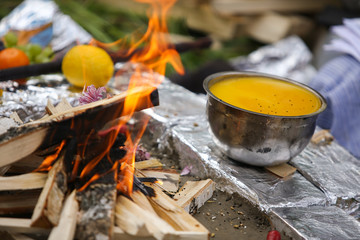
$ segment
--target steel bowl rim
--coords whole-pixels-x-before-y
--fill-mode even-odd
[[[235,109],[243,111],[249,113],[265,117],[278,118],[293,118],[293,119],[313,117],[319,114],[325,110],[327,106],[327,101],[319,92],[312,88],[304,84],[287,78],[274,75],[270,74],[250,71],[228,71],[224,72],[220,72],[212,74],[205,78],[203,82],[203,87],[207,94],[216,100],[225,105]],[[283,81],[291,83],[302,87],[316,95],[320,99],[321,103],[321,107],[316,111],[306,115],[290,116],[277,115],[265,114],[252,111],[237,107],[226,102],[217,97],[210,91],[209,86],[210,81],[217,78],[224,79],[234,76],[247,76],[245,75],[252,76],[265,77]]]

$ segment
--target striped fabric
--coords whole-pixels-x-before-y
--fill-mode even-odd
[[[351,152],[355,157],[360,158],[360,62],[350,55],[342,55],[326,63],[319,71],[315,78],[310,82],[310,86],[321,93],[326,98],[328,105],[327,109],[319,116],[317,124],[324,129],[329,129],[337,141]]]

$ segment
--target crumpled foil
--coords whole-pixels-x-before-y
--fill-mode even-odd
[[[8,15],[0,21],[0,38],[10,30],[17,31],[28,31],[36,29],[50,23],[51,25],[48,31],[43,31],[42,40],[49,40],[49,43],[54,51],[60,50],[74,43],[86,43],[91,40],[92,36],[77,24],[68,16],[62,13],[54,2],[50,0],[25,0],[19,5]]]
[[[0,118],[5,117],[9,118],[12,113],[15,112],[19,115],[20,119],[25,123],[38,119],[45,115],[45,108],[49,99],[55,106],[62,98],[66,98],[73,106],[78,104],[78,98],[81,94],[77,92],[71,92],[69,89],[69,85],[62,75],[53,75],[45,75],[41,77],[28,80],[26,84],[21,86],[15,81],[0,82],[0,88],[4,90],[1,98],[0,113]]]
[[[324,207],[320,206],[312,206],[305,208],[278,208],[271,212],[270,216],[277,229],[284,232],[288,235],[291,235],[295,239],[310,239],[314,240],[327,239],[359,239],[360,233],[359,222],[342,210],[333,206]]]
[[[255,167],[239,163],[228,158],[218,150],[208,131],[208,124],[205,111],[206,99],[204,95],[197,95],[169,82],[165,81],[159,88],[160,106],[144,111],[152,117],[149,126],[152,138],[156,139],[159,149],[166,149],[177,152],[181,167],[192,166],[192,174],[203,178],[207,177],[211,178],[216,182],[219,189],[232,193],[238,193],[271,217],[276,228],[282,230],[290,236],[296,239],[335,239],[352,239],[360,230],[359,216],[360,172],[360,162],[335,142],[324,146],[319,146],[311,144],[299,155],[289,162],[299,170],[292,175],[283,179],[276,176],[260,167]],[[333,226],[333,229],[324,232],[325,226]]]
[[[242,56],[232,59],[230,63],[232,64],[234,68],[240,71],[252,71],[270,74],[287,78],[298,81],[305,84],[309,83],[311,79],[316,75],[316,69],[309,63],[312,59],[312,54],[304,42],[297,36],[291,36],[281,40],[274,44],[262,47],[246,56]]]

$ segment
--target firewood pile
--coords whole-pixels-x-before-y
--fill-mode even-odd
[[[291,1],[281,0],[198,0],[194,1],[190,0],[178,0],[171,12],[172,17],[184,18],[189,28],[201,31],[221,41],[231,39],[241,36],[249,36],[263,43],[272,43],[290,35],[297,35],[301,37],[306,37],[310,34],[312,34],[315,27],[315,22],[311,16],[319,12],[328,6],[340,6],[342,1],[336,0],[320,0],[316,1],[306,0],[295,0]],[[129,9],[139,12],[145,12],[144,5],[130,1],[123,1],[105,0],[104,2],[120,8]]]
[[[150,159],[136,162],[134,173],[130,171],[131,166],[115,159],[125,159],[130,155],[124,147],[126,139],[122,131],[113,131],[115,117],[114,111],[122,108],[125,96],[121,95],[74,108],[64,100],[55,107],[49,102],[46,109],[48,114],[44,118],[22,126],[10,133],[7,137],[0,139],[0,151],[2,155],[0,165],[3,175],[0,179],[0,235],[12,239],[194,239],[209,239],[209,231],[190,215],[211,197],[215,188],[214,182],[209,179],[200,181],[189,181],[179,190],[180,174],[175,170],[163,168],[163,164],[158,159]],[[137,107],[136,111],[158,104],[158,97],[156,89],[150,97],[151,104],[145,101]],[[85,171],[90,165],[94,165],[89,172]],[[104,125],[108,126],[111,121],[110,127],[104,130]],[[110,141],[113,147],[107,146]],[[126,182],[131,182],[131,185],[125,185]],[[107,140],[113,137],[114,141]],[[106,155],[102,152],[107,149]]]

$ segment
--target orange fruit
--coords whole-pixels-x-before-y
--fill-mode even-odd
[[[0,69],[4,69],[9,68],[22,66],[29,65],[30,63],[29,59],[25,53],[21,50],[16,48],[6,48],[1,51],[0,52]]]

